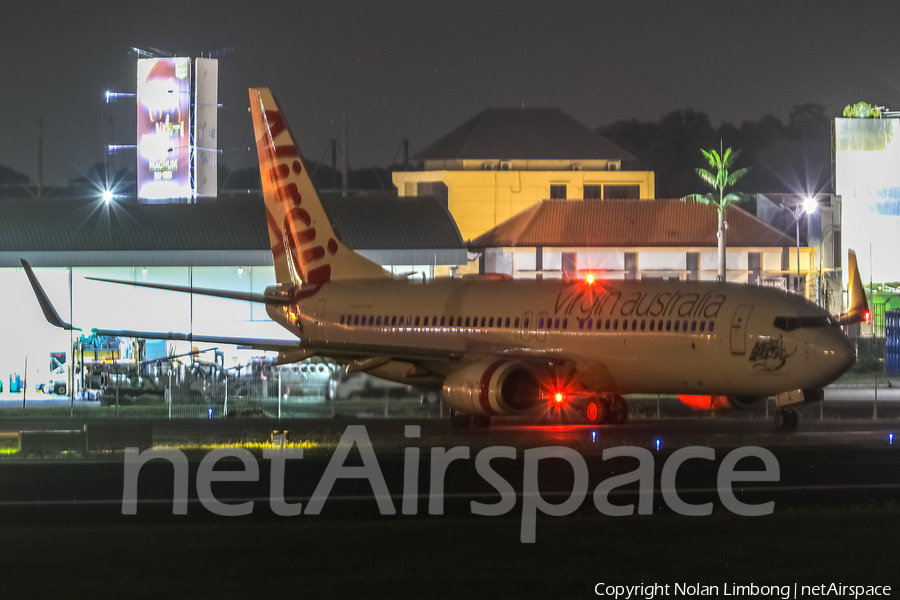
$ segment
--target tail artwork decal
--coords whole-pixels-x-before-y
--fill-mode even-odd
[[[870,316],[870,309],[863,285],[860,277],[858,264],[855,251],[848,248],[848,261],[847,265],[848,273],[848,293],[849,307],[847,312],[840,316],[837,320],[839,324],[844,325],[863,322],[868,320]]]
[[[378,265],[349,249],[338,241],[303,163],[302,156],[273,96],[267,88],[249,90],[252,117],[257,147],[270,241],[276,270],[276,279],[279,283],[299,285],[303,283],[320,285],[335,279],[346,279],[386,277],[388,273]]]

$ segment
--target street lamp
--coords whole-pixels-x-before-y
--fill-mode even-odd
[[[797,278],[796,291],[800,294],[800,249],[799,226],[799,220],[804,213],[808,216],[815,212],[818,207],[818,203],[814,197],[806,197],[801,204],[796,206],[792,209],[782,205],[780,206],[794,216],[793,223],[796,227],[797,263]],[[809,228],[809,219],[808,221],[808,230]]]

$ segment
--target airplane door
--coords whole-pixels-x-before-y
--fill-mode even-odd
[[[532,312],[530,311],[524,314],[521,322],[522,332],[521,336],[523,341],[527,341],[531,339],[530,329],[529,329],[532,325]]]
[[[753,307],[752,305],[739,305],[734,315],[732,324],[730,337],[732,354],[738,355],[742,355],[746,353],[746,333],[748,320]]]
[[[543,342],[546,338],[546,334],[547,320],[548,318],[547,313],[542,311],[538,314],[537,321],[534,326],[538,328],[535,334],[535,340],[539,342]]]
[[[326,300],[322,299],[317,302],[314,309],[313,322],[314,320],[313,326],[315,340],[324,341],[323,323]]]

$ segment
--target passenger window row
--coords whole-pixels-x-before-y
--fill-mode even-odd
[[[520,325],[520,318],[500,317],[449,317],[401,315],[377,315],[340,315],[340,325],[365,326],[429,327],[453,327],[506,328],[512,327],[517,329]],[[567,325],[567,319],[555,319],[555,329],[565,329]],[[553,319],[547,319],[547,329],[554,329],[554,323]],[[529,318],[525,318],[521,322],[526,329],[529,325]],[[540,328],[544,328],[544,319],[540,319]]]
[[[520,318],[500,317],[462,317],[395,315],[340,315],[340,325],[363,326],[417,327],[466,327],[489,328],[520,328]],[[621,324],[621,331],[711,332],[715,329],[713,320],[670,320],[622,319]],[[568,325],[568,318],[538,318],[537,330],[566,330]],[[604,319],[597,318],[596,331],[620,331],[620,319]],[[578,330],[594,330],[594,318],[589,319],[578,319]],[[521,318],[521,326],[528,329],[530,318]]]
[[[680,320],[672,320],[622,319],[621,324],[621,331],[636,331],[694,332],[714,332],[714,321]],[[619,319],[608,319],[596,319],[596,330],[618,331],[620,326]],[[579,329],[591,330],[594,325],[593,319],[579,320]]]

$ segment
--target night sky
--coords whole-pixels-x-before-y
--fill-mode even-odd
[[[346,110],[351,118],[351,167],[400,161],[397,151],[406,137],[418,151],[487,106],[556,106],[592,127],[627,118],[654,120],[669,110],[691,107],[708,113],[714,123],[755,119],[769,112],[785,120],[791,105],[809,101],[822,103],[836,117],[845,105],[862,100],[900,110],[900,5],[826,1],[612,2],[459,1],[453,2],[239,2],[223,0],[214,3],[80,2],[9,2],[3,9],[0,162],[37,179],[37,118],[44,119],[44,183],[63,183],[103,157],[106,143],[134,144],[135,101],[106,105],[104,90],[134,92],[136,69],[131,47],[158,48],[191,57],[232,45],[237,49],[219,58],[220,135],[223,162],[234,169],[255,165],[255,155],[233,149],[251,146],[247,87],[272,87],[308,159],[320,160],[330,138],[339,136],[340,112]],[[133,154],[116,159],[130,166]]]

